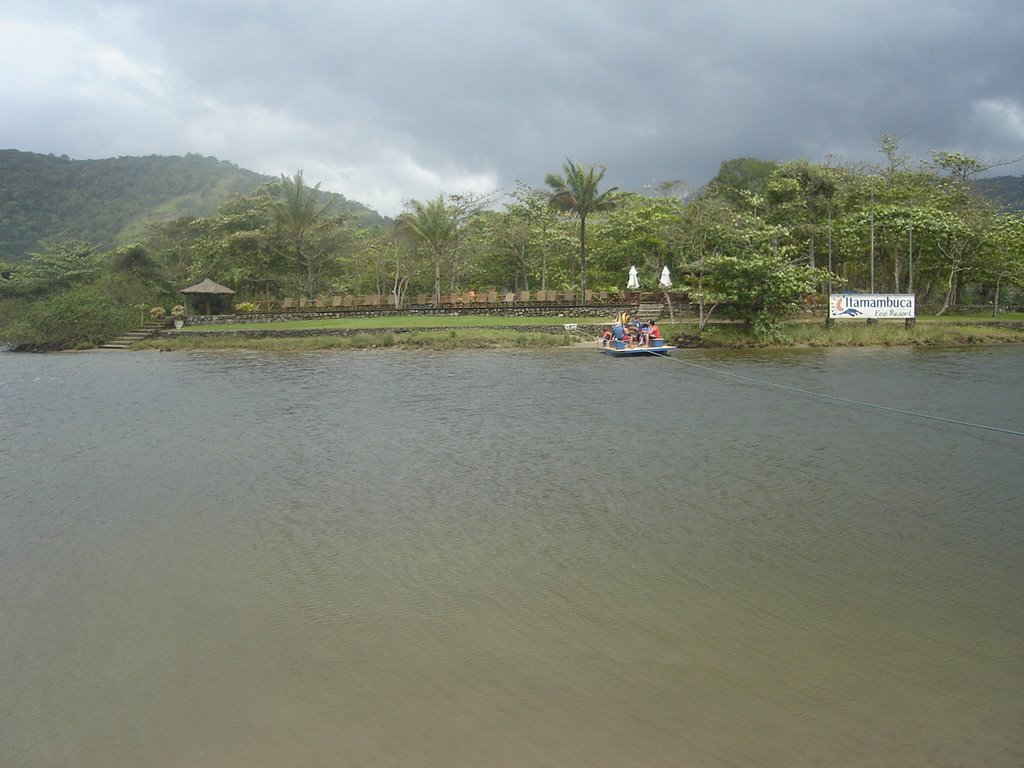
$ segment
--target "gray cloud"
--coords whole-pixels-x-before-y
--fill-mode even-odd
[[[0,10],[0,63],[8,74],[0,88],[0,145],[83,158],[138,154],[206,153],[272,175],[304,169],[306,178],[393,215],[408,198],[426,199],[442,192],[509,190],[518,179],[539,186],[546,172],[559,170],[565,157],[607,165],[609,183],[628,189],[677,178],[699,185],[715,174],[721,161],[746,154],[771,159],[875,161],[880,133],[899,134],[905,150],[917,158],[938,147],[995,159],[1024,154],[1024,7],[1016,0],[909,0],[905,3],[783,0],[769,4],[733,0],[631,3],[609,0],[505,3],[397,0],[381,4],[227,0],[223,2],[16,2]]]

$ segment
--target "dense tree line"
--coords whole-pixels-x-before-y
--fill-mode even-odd
[[[102,253],[84,242],[51,242],[23,262],[0,268],[0,294],[9,300],[48,299],[87,286],[106,293],[115,306],[178,303],[177,289],[207,277],[234,288],[238,301],[353,293],[383,294],[401,306],[412,293],[440,300],[443,293],[467,290],[615,290],[624,287],[627,269],[636,264],[643,289],[654,289],[665,265],[705,319],[721,314],[741,318],[760,333],[773,334],[779,320],[809,296],[836,289],[916,293],[919,304],[942,313],[963,302],[995,305],[1019,297],[1024,280],[1024,215],[1003,210],[978,193],[972,181],[991,165],[959,153],[935,152],[925,161],[911,164],[892,137],[883,136],[878,166],[855,166],[740,158],[723,163],[717,177],[698,193],[669,182],[636,195],[602,187],[605,168],[568,161],[536,187],[522,183],[498,204],[496,195],[444,194],[427,201],[410,200],[402,216],[368,227],[355,214],[332,207],[298,172],[234,197],[210,216],[182,217],[152,226],[138,243]]]

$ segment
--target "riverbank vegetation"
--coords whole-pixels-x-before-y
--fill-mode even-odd
[[[1024,302],[1024,215],[1001,209],[978,193],[973,180],[996,163],[942,150],[914,164],[901,153],[895,137],[882,136],[879,166],[846,166],[798,161],[779,163],[746,158],[724,162],[716,178],[698,192],[672,181],[638,194],[625,194],[604,183],[605,168],[568,161],[537,188],[522,184],[505,195],[443,194],[430,201],[410,201],[407,211],[395,220],[368,224],[349,211],[332,208],[300,172],[235,196],[210,216],[186,216],[152,226],[135,242],[105,251],[84,241],[45,242],[27,259],[0,265],[0,343],[19,348],[64,348],[88,345],[139,324],[153,306],[167,310],[182,301],[179,289],[210,277],[235,291],[231,300],[215,299],[214,312],[230,312],[231,302],[256,308],[282,298],[303,299],[344,294],[375,295],[403,307],[417,294],[433,302],[462,291],[587,290],[621,291],[629,267],[636,266],[641,289],[658,294],[662,269],[671,270],[675,302],[698,318],[698,333],[713,338],[716,319],[740,320],[752,343],[788,343],[783,323],[834,290],[916,294],[919,315],[950,316],[960,304],[986,305],[997,317],[1002,306]]]
[[[823,323],[790,322],[782,324],[779,334],[771,339],[760,338],[735,325],[720,324],[709,327],[699,338],[703,346],[723,348],[745,348],[775,346],[794,347],[953,346],[983,344],[1024,343],[1024,322],[1013,325],[958,321],[922,322],[907,328],[903,322],[890,321],[869,325],[864,322],[838,323],[827,329]]]

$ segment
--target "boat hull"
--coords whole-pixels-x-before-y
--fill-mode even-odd
[[[669,352],[676,350],[678,347],[663,344],[646,347],[642,346],[630,347],[624,345],[620,347],[613,341],[610,345],[601,347],[600,350],[604,354],[615,357],[660,357],[667,356]]]

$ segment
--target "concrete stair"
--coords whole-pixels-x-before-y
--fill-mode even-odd
[[[159,331],[169,327],[168,322],[162,322],[158,323],[152,322],[145,324],[138,329],[133,331],[129,331],[110,341],[98,345],[98,348],[103,349],[121,350],[128,349],[135,343],[141,340],[149,338],[153,336]]]
[[[633,317],[634,320],[647,322],[656,321],[660,318],[665,309],[665,305],[660,303],[640,303]]]

